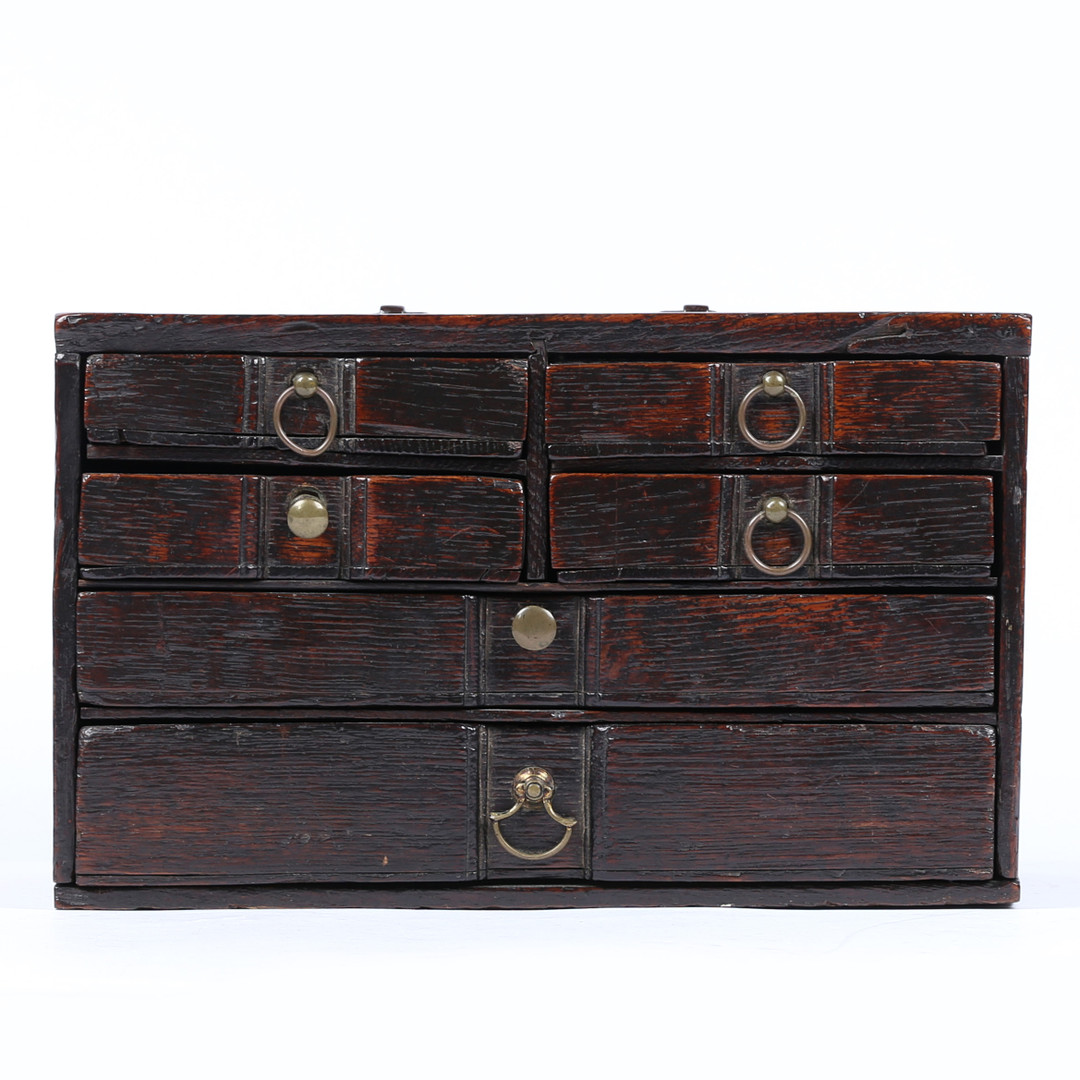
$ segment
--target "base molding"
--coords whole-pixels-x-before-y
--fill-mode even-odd
[[[94,887],[61,884],[55,887],[55,904],[58,909],[113,910],[154,910],[268,908],[520,909],[670,907],[739,907],[784,908],[997,906],[1010,905],[1020,898],[1019,882],[1008,878],[975,882],[923,882],[844,884],[669,886],[623,886],[511,884],[425,887],[326,885],[282,885]]]

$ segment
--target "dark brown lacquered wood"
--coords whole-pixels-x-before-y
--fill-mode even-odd
[[[350,563],[352,577],[460,581],[517,582],[522,570],[524,523],[524,494],[521,482],[498,477],[435,477],[371,477],[352,481],[354,509],[363,505],[362,528],[353,527]]]
[[[177,476],[94,473],[83,476],[79,538],[79,562],[83,575],[102,578],[132,576],[234,577],[257,575],[258,493],[253,478],[238,476]]]
[[[987,575],[994,558],[992,481],[991,477],[852,474],[820,477],[802,474],[738,475],[559,473],[551,481],[552,562],[562,581],[591,581],[711,578],[773,581],[777,578],[753,566],[745,550],[746,533],[768,497],[784,497],[792,513],[802,516],[811,532],[810,557],[789,579]],[[751,532],[752,551],[766,566],[783,568],[797,563],[807,542],[792,516],[780,524],[759,519]]]
[[[55,359],[56,468],[53,591],[53,649],[54,881],[62,882],[72,881],[75,840],[74,829],[75,804],[74,779],[78,709],[76,693],[76,641],[75,610],[78,571],[77,562],[80,479],[82,362],[78,355],[59,353]]]
[[[473,701],[473,676],[468,663],[466,638],[476,632],[470,628],[470,598],[452,595],[331,595],[316,593],[166,592],[83,592],[78,605],[78,685],[81,701],[94,704],[163,705],[185,702],[208,704],[328,704],[361,703],[462,705]]]
[[[958,705],[992,704],[994,683],[994,600],[983,595],[713,595],[611,596],[592,600],[587,683],[589,703],[602,706],[733,705],[768,707],[809,705],[916,706],[953,702]]]
[[[597,454],[620,456],[672,453],[684,454],[709,453],[713,442],[711,417],[714,406],[715,365],[675,363],[637,363],[633,365],[600,363],[596,364],[554,364],[549,368],[546,409],[546,437],[552,458]]]
[[[75,910],[178,910],[194,908],[299,908],[304,907],[438,909],[518,909],[678,907],[820,908],[994,906],[1013,904],[1021,897],[1018,882],[997,878],[990,881],[797,884],[736,884],[628,886],[556,884],[498,885],[443,887],[277,885],[198,887],[82,887],[62,884],[55,888],[56,907]]]
[[[83,883],[114,884],[171,879],[191,884],[251,881],[469,880],[476,877],[475,814],[475,729],[461,724],[417,725],[312,724],[86,727],[79,740],[76,880]]]
[[[525,437],[526,415],[527,364],[523,359],[435,359],[388,357],[369,357],[357,361],[355,430],[359,436],[374,439],[464,440],[479,443],[504,443],[519,450]]]
[[[496,729],[482,729],[481,778],[481,854],[486,880],[584,879],[589,876],[591,861],[591,830],[588,793],[589,729],[584,726],[500,724]],[[576,820],[565,847],[554,856],[540,861],[524,860],[505,850],[495,835],[489,813],[509,810],[516,802],[512,791],[514,779],[523,768],[538,767],[547,770],[556,786],[551,805],[560,816]],[[564,838],[565,828],[556,822],[540,807],[526,803],[526,807],[499,824],[504,837],[510,845],[525,853],[542,853],[550,850]]]
[[[547,453],[545,407],[547,388],[548,357],[544,344],[540,340],[529,360],[528,416],[527,425],[528,452],[525,580],[532,582],[545,580],[549,574],[548,480],[550,461]]]
[[[1025,357],[1006,360],[1004,367],[1003,417],[1005,430],[1001,506],[1002,568],[998,622],[999,776],[997,803],[997,855],[999,876],[1015,877],[1017,872],[1022,681],[1025,549],[1026,473],[1028,362]]]
[[[688,355],[701,352],[822,354],[1003,356],[1029,353],[1032,318],[1021,314],[917,313],[905,312],[758,314],[673,312],[637,314],[457,315],[416,314],[311,316],[265,315],[148,315],[95,313],[61,314],[55,320],[57,348],[83,352],[207,351],[224,349],[295,354],[371,353],[378,350],[476,353],[505,350],[531,353],[537,340],[544,340],[550,353],[649,351]]]
[[[721,509],[721,476],[645,474],[558,474],[552,477],[550,488],[552,564],[555,569],[603,569],[620,571],[619,577],[637,571],[636,576],[648,576],[657,569],[717,568],[721,564],[720,537],[724,526]]]
[[[988,443],[1000,438],[1001,371],[997,364],[977,361],[936,362],[925,360],[891,360],[887,362],[837,361],[832,366],[831,424],[827,448],[835,452],[917,452],[978,453]]]
[[[520,480],[475,476],[385,476],[343,477],[319,474],[278,476],[182,475],[96,473],[84,476],[80,533],[80,569],[86,579],[161,578],[389,579],[393,580],[513,582],[521,577],[525,494]],[[327,506],[328,525],[317,537],[297,537],[288,526],[289,508],[295,498],[314,495]]]
[[[86,367],[84,418],[90,442],[129,443],[184,442],[185,435],[240,434],[256,431],[257,375],[255,359],[224,355],[159,355],[155,356],[106,354],[89,357]]]
[[[793,725],[777,724],[661,727],[616,725],[596,730],[595,769],[599,778],[592,874],[596,880],[820,880],[838,876],[858,880],[918,878],[990,878],[993,874],[994,732],[989,727],[908,725]]]

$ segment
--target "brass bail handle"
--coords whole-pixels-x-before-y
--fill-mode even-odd
[[[803,434],[807,421],[807,412],[805,404],[801,396],[789,383],[786,376],[781,371],[771,370],[763,375],[760,383],[752,388],[743,398],[738,409],[737,420],[739,430],[744,440],[756,448],[767,451],[777,451],[785,449],[796,443]],[[798,409],[798,418],[796,426],[790,435],[783,439],[770,441],[758,439],[749,429],[747,422],[747,413],[749,405],[756,396],[762,393],[769,397],[777,397],[785,393],[793,399]]]
[[[296,454],[306,457],[316,457],[322,455],[331,445],[337,434],[338,416],[337,408],[332,398],[319,384],[317,375],[309,371],[300,371],[293,375],[291,384],[281,394],[275,402],[272,418],[276,434],[286,446]],[[317,447],[311,448],[302,447],[292,440],[284,431],[281,422],[281,412],[284,404],[294,392],[298,397],[307,398],[318,395],[326,405],[329,413],[326,438]]]
[[[806,521],[791,508],[787,500],[781,496],[770,496],[763,500],[760,511],[750,519],[745,529],[743,545],[745,554],[752,565],[763,573],[775,576],[781,576],[793,573],[802,567],[807,561],[812,551],[813,541],[811,530]],[[775,525],[790,518],[799,527],[803,540],[803,547],[798,557],[790,563],[780,566],[767,564],[758,557],[753,548],[753,539],[755,530],[764,520]]]
[[[577,823],[576,818],[559,815],[550,804],[556,786],[549,771],[532,765],[519,771],[512,782],[512,791],[516,801],[509,810],[488,812],[495,835],[500,845],[513,856],[528,861],[539,861],[552,858],[564,849],[571,838],[572,830]],[[532,809],[541,805],[550,818],[564,828],[565,832],[557,844],[546,851],[535,853],[521,851],[510,844],[501,831],[500,823],[518,813],[522,809]]]

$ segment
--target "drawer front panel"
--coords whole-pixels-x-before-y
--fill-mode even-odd
[[[993,873],[995,736],[992,728],[936,725],[758,725],[662,726],[617,725],[596,730],[592,771],[597,778],[592,876],[598,880],[792,880],[940,878],[990,878]]]
[[[812,454],[817,453],[901,453],[984,454],[1000,437],[1001,373],[996,362],[963,360],[922,360],[793,362],[767,358],[739,364],[632,361],[586,364],[552,364],[547,380],[547,437],[552,457]]]
[[[383,703],[459,705],[473,701],[471,602],[462,596],[292,593],[159,592],[86,592],[79,597],[77,612],[77,665],[79,697],[86,703],[124,705],[308,704]]]
[[[611,706],[660,705],[723,706],[738,704],[765,707],[809,705],[986,705],[994,700],[994,603],[992,597],[959,595],[784,595],[703,595],[611,596],[591,601],[590,703]]]
[[[303,460],[280,439],[274,414],[283,433],[307,449],[316,447],[328,432],[329,404],[318,394],[306,398],[290,391],[297,372],[314,372],[320,390],[332,399],[337,416],[336,437],[329,448],[331,453],[456,454],[515,457],[521,454],[526,425],[527,362],[522,359],[273,357],[212,355],[99,355],[88,358],[85,379],[84,418],[89,442],[100,445],[193,446],[280,450],[282,461]]]
[[[721,476],[610,473],[606,474],[563,473],[552,477],[550,495],[552,562],[562,581],[685,578],[852,578],[933,575],[986,576],[993,561],[993,486],[990,477],[953,476],[857,475],[818,476],[794,474]],[[786,517],[774,522],[761,512],[769,498],[783,498]],[[748,533],[751,551],[762,567],[752,563],[746,549]]]
[[[79,558],[83,576],[94,579],[133,577],[250,577],[481,581],[516,581],[521,573],[525,494],[519,480],[473,476],[289,476],[285,477],[89,474],[83,480]],[[326,510],[321,533],[300,536],[289,520],[296,500],[313,495]]]
[[[476,877],[476,731],[457,724],[236,724],[162,725],[84,728],[80,734],[77,782],[76,874],[85,884],[174,877],[189,883],[296,881],[464,880]]]

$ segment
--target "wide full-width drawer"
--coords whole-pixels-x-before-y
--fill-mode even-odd
[[[740,363],[664,361],[658,360],[552,364],[547,380],[546,436],[552,457],[710,455],[728,454],[891,453],[983,454],[1000,436],[1001,374],[996,362],[969,360],[847,360],[799,362],[767,357]]]
[[[105,445],[182,446],[268,448],[280,450],[282,460],[303,460],[283,439],[282,433],[303,449],[315,449],[328,435],[332,404],[337,420],[329,452],[368,452],[519,456],[525,436],[527,365],[524,359],[399,357],[329,358],[293,358],[260,356],[99,354],[89,357],[86,368],[84,420],[89,443]],[[294,376],[308,373],[316,377],[318,390],[305,397],[294,391]]]
[[[79,541],[80,573],[90,579],[137,577],[184,578],[318,578],[483,581],[517,581],[521,573],[525,498],[519,480],[478,476],[298,476],[160,475],[93,473],[83,476]]]
[[[456,880],[510,880],[701,881],[976,879],[992,876],[995,733],[990,726],[943,723],[931,713],[908,723],[805,723],[687,724],[546,725],[419,723],[136,724],[86,727],[80,733],[77,776],[76,875],[81,884]]]
[[[834,474],[721,475],[608,473],[557,473],[550,486],[551,559],[561,581],[633,579],[852,578],[936,575],[963,577],[987,575],[994,558],[993,482],[989,476]]]
[[[473,597],[449,594],[187,591],[152,592],[126,590],[82,593],[77,610],[78,696],[89,704],[144,705],[288,704],[578,705],[636,707],[983,705],[992,703],[994,687],[994,602],[991,596],[959,594],[686,594],[531,597]]]

